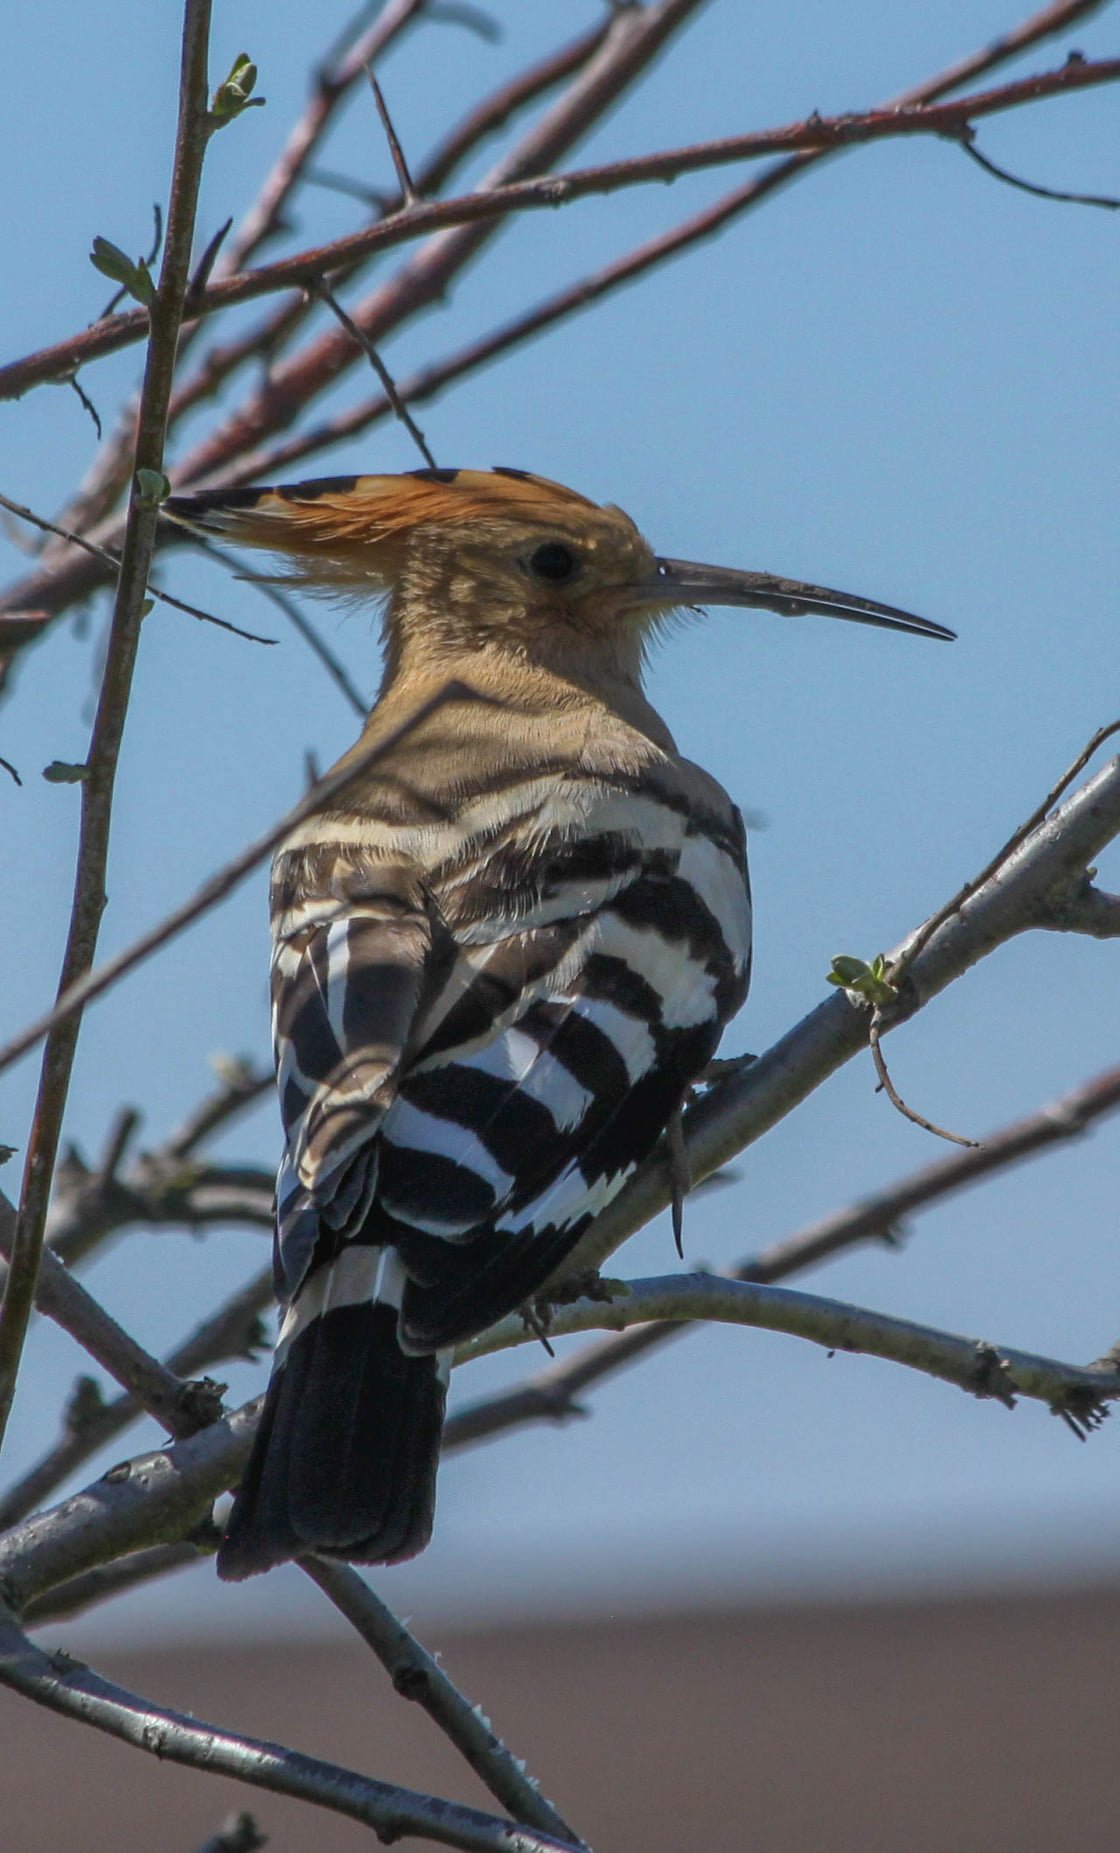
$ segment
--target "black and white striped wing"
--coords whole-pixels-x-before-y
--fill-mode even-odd
[[[457,870],[453,902],[459,955],[451,982],[428,1009],[381,1133],[378,1205],[397,1225],[393,1238],[408,1276],[402,1303],[401,1342],[417,1351],[447,1346],[488,1325],[537,1290],[651,1149],[746,992],[751,924],[741,826],[694,828],[688,817],[658,806],[655,828],[539,841],[530,876],[522,868],[505,882],[506,908],[494,891],[515,859],[488,854],[472,877]]]
[[[277,1182],[276,1290],[290,1301],[314,1266],[329,1262],[366,1223],[377,1195],[380,1125],[396,1097],[405,1051],[427,989],[439,975],[430,906],[414,874],[400,868],[350,862],[327,848],[280,857],[273,892],[273,1036],[279,1098],[286,1142]]]

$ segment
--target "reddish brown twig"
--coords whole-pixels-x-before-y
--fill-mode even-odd
[[[201,316],[288,288],[305,288],[315,277],[335,275],[370,255],[442,230],[481,225],[520,212],[546,209],[633,186],[673,180],[687,173],[781,153],[829,151],[871,141],[930,134],[960,140],[974,120],[1063,94],[1120,80],[1120,59],[1067,62],[1063,67],[953,101],[829,118],[814,117],[780,128],[670,150],[606,165],[500,184],[460,198],[419,203],[364,231],[213,283],[197,308]],[[0,398],[20,396],[34,386],[68,375],[75,367],[141,339],[148,325],[145,310],[130,312],[0,369]]]

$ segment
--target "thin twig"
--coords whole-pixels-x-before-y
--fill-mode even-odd
[[[429,468],[438,468],[436,461],[421,431],[414,421],[389,372],[372,342],[341,306],[326,284],[320,280],[310,286],[310,292],[328,306],[341,325],[366,355],[380,381],[395,415],[407,431]]]
[[[968,1136],[956,1133],[927,1118],[908,1104],[898,1091],[891,1076],[881,1045],[881,1035],[884,1025],[882,1010],[877,1006],[872,1010],[868,1031],[868,1041],[880,1087],[886,1094],[891,1103],[902,1116],[920,1128],[948,1142],[970,1149],[977,1147],[979,1142]]]
[[[372,25],[366,26],[363,16],[369,9],[364,7],[357,23],[348,24],[328,52],[302,116],[295,125],[253,205],[232,238],[222,269],[231,274],[242,270],[254,253],[280,230],[291,196],[344,100],[363,75],[367,64],[379,60],[403,31],[413,23],[424,9],[425,0],[386,0]]]
[[[398,137],[393,124],[381,89],[371,64],[366,63],[365,70],[389,149],[397,179],[403,206],[408,209],[418,203],[419,197],[415,187]]]
[[[224,1058],[218,1068],[218,1087],[200,1102],[168,1139],[163,1149],[169,1162],[177,1162],[192,1156],[199,1146],[217,1131],[227,1126],[231,1119],[262,1099],[273,1084],[273,1076],[270,1070],[256,1069],[248,1060]]]
[[[969,137],[965,136],[960,141],[961,148],[976,164],[1002,182],[1036,197],[1057,202],[1072,203],[1115,211],[1120,209],[1120,198],[1060,190],[1033,183],[1011,173],[980,151]]]
[[[390,1676],[395,1690],[403,1697],[420,1705],[441,1729],[501,1805],[517,1820],[582,1848],[583,1843],[548,1801],[476,1707],[461,1693],[447,1673],[351,1567],[313,1557],[301,1560],[301,1567],[367,1643]]]
[[[136,495],[130,503],[108,647],[88,758],[89,775],[81,785],[81,822],[74,899],[58,990],[64,994],[92,967],[105,898],[105,880],[115,780],[145,604],[147,580],[155,543],[157,509]],[[179,108],[165,250],[160,278],[148,315],[150,335],[137,429],[135,469],[161,473],[166,420],[189,266],[203,158],[210,131],[207,101],[207,56],[211,0],[186,0],[183,21]],[[81,1018],[73,1012],[49,1035],[27,1147],[19,1210],[0,1320],[0,1446],[6,1429],[36,1289],[52,1177]]]
[[[1018,933],[1038,926],[1042,904],[1078,878],[1120,832],[1120,758],[1113,760],[1065,800],[1054,816],[1043,819],[1014,855],[974,893],[965,912],[952,914],[910,965],[914,1010],[920,1009],[975,962]],[[867,1044],[866,1009],[854,1006],[843,991],[836,991],[753,1063],[714,1087],[684,1111],[683,1123],[691,1173],[696,1182],[726,1165]],[[598,1268],[625,1239],[671,1201],[671,1177],[664,1153],[644,1166],[596,1220],[564,1267],[575,1275]],[[913,942],[908,938],[891,958],[898,958]]]
[[[76,373],[70,377],[68,382],[82,406],[93,423],[99,443],[103,437],[103,431],[100,417],[94,404],[81,385]]]
[[[120,573],[122,558],[110,550],[37,514],[25,505],[17,503],[0,492],[0,506],[24,521],[73,545],[111,567],[115,573]],[[168,594],[149,582],[146,588],[146,595],[196,618],[250,641],[271,646],[278,640],[247,631],[207,611]]]
[[[1032,814],[976,876],[970,879],[947,904],[936,912],[890,963],[886,975],[891,986],[897,990],[915,960],[945,922],[955,914],[1008,863],[1020,847],[1040,825],[1056,803],[1108,738],[1120,731],[1120,720],[1100,728]],[[881,1035],[897,1016],[894,1005],[876,1004],[870,1014],[868,1041],[880,1086],[896,1110],[911,1122],[945,1141],[967,1147],[975,1146],[977,1141],[952,1131],[925,1117],[902,1098],[893,1081],[881,1046]],[[1071,931],[1076,927],[1072,917],[1069,921]]]
[[[233,891],[303,820],[335,803],[350,786],[441,706],[450,702],[484,700],[488,698],[456,682],[449,682],[408,720],[380,741],[370,742],[324,778],[278,822],[204,883],[197,893],[117,955],[63,989],[56,1004],[0,1050],[0,1070],[8,1066],[49,1033],[174,938]]]
[[[423,165],[417,184],[420,194],[433,194],[440,190],[481,142],[506,123],[517,113],[581,68],[599,47],[610,23],[605,19],[558,51],[550,54],[498,88],[464,117]],[[193,375],[177,390],[170,409],[172,424],[198,402],[212,397],[223,382],[241,366],[260,355],[277,353],[301,326],[309,308],[305,296],[295,296],[239,338],[210,348]],[[313,182],[317,175],[305,164],[301,178]],[[358,189],[367,204],[373,203],[370,188]],[[385,201],[378,209],[386,212],[397,202]]]
[[[355,713],[364,720],[368,713],[370,704],[356,688],[344,666],[304,614],[296,602],[279,588],[258,577],[249,581],[257,592],[266,598],[280,611],[320,661]],[[237,556],[208,537],[199,534],[192,537],[198,546],[233,570],[240,570],[241,563]]]

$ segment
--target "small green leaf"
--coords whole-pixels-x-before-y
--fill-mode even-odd
[[[136,300],[145,306],[151,306],[155,295],[155,286],[147,263],[142,259],[135,262],[119,247],[103,237],[95,236],[90,254],[90,261],[99,272],[121,286]]]
[[[828,982],[841,988],[849,988],[866,975],[869,969],[864,960],[848,955],[835,955],[827,978]]]
[[[145,619],[154,608],[155,602],[154,598],[147,598],[142,601],[140,608],[140,618]]]
[[[8,1163],[15,1154],[18,1148],[6,1144],[0,1143],[0,1166]]]
[[[141,507],[158,507],[165,501],[171,492],[171,486],[167,477],[162,472],[141,468],[136,471],[137,501]]]
[[[42,772],[43,778],[49,782],[61,784],[71,784],[84,782],[89,776],[90,769],[87,765],[53,760]]]
[[[263,107],[265,99],[253,96],[258,74],[257,68],[246,53],[241,53],[236,58],[227,77],[214,93],[210,114],[211,126],[216,129],[226,125],[249,107]]]
[[[881,1007],[896,1000],[897,993],[888,976],[888,964],[885,955],[880,954],[870,963],[849,955],[835,955],[826,981],[875,1007]]]

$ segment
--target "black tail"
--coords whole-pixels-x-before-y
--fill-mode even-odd
[[[397,1341],[395,1308],[366,1302],[343,1305],[322,1313],[297,1334],[272,1376],[254,1446],[216,1562],[222,1579],[239,1580],[306,1553],[315,1552],[364,1563],[392,1563],[416,1555],[430,1540],[446,1393],[445,1376],[435,1355],[405,1356]]]

